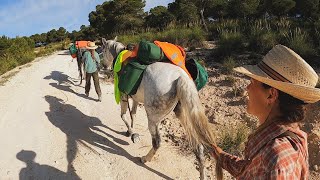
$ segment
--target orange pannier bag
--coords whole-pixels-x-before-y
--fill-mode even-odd
[[[188,75],[192,80],[192,78],[190,74],[186,68],[185,64],[186,54],[183,48],[177,45],[172,44],[167,42],[155,41],[154,40],[154,44],[155,44],[161,48],[163,52],[170,61],[174,64],[178,66],[184,70]]]
[[[76,46],[78,49],[82,48],[86,48],[86,47],[88,43],[89,42],[91,41],[76,41]]]

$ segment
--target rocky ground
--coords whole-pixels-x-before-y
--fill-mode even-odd
[[[192,152],[187,143],[184,131],[177,119],[171,114],[161,123],[162,146],[157,153],[152,162],[145,164],[140,163],[139,157],[147,154],[152,144],[146,116],[143,108],[138,108],[135,132],[141,135],[140,143],[133,144],[130,139],[124,135],[126,128],[120,117],[120,107],[114,102],[113,83],[100,83],[103,94],[102,102],[97,102],[97,96],[92,88],[89,98],[85,96],[83,85],[79,85],[76,61],[71,61],[70,55],[66,52],[61,51],[16,68],[0,77],[0,140],[1,151],[0,156],[0,179],[134,179],[191,179],[199,179],[199,173],[196,169],[198,165]],[[196,50],[188,55],[197,56],[206,64],[209,76],[209,82],[199,93],[203,105],[212,127],[216,131],[218,144],[225,150],[236,155],[240,155],[245,141],[248,135],[257,125],[256,120],[245,113],[245,103],[246,95],[243,89],[248,84],[248,80],[228,73],[219,62],[210,55],[211,49],[215,46],[211,44],[208,50]],[[311,180],[320,179],[319,169],[320,163],[319,142],[320,129],[320,103],[308,106],[310,110],[305,123],[301,126],[309,135],[309,145]],[[213,174],[214,162],[210,156],[206,155],[206,167],[208,171],[208,179],[215,179]],[[232,179],[230,175],[225,172],[225,179]],[[111,80],[109,72],[107,79]]]
[[[205,108],[207,116],[213,128],[217,133],[217,142],[228,152],[238,155],[242,155],[243,145],[249,133],[257,127],[257,120],[247,114],[245,109],[246,105],[245,101],[246,97],[245,87],[249,82],[249,80],[232,73],[226,73],[222,64],[217,62],[212,57],[209,49],[206,50],[197,50],[188,54],[190,55],[202,59],[206,65],[209,76],[208,84],[199,92],[202,103]],[[308,106],[309,109],[305,123],[301,125],[302,129],[309,134],[308,144],[309,146],[309,159],[311,176],[310,179],[320,179],[320,102]],[[177,147],[178,151],[183,154],[190,154],[193,152],[188,147],[184,133],[184,132],[178,120],[172,115],[162,122],[163,137],[165,141],[170,143]],[[213,172],[214,161],[210,156],[206,156],[206,166],[208,170]],[[228,179],[232,179],[226,171],[224,176]]]

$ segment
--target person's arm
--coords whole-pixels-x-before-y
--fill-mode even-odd
[[[84,61],[85,66],[84,71],[87,72],[88,66],[87,58],[88,60],[87,55],[89,53],[85,52],[82,58],[83,63]]]
[[[239,157],[235,156],[223,151],[221,148],[215,145],[213,145],[214,152],[213,155],[216,160],[219,161],[223,169],[227,170],[232,176],[236,177],[240,175],[248,164],[252,161],[248,160],[246,160]]]
[[[96,60],[98,63],[99,65],[100,63],[100,58],[98,53],[96,52],[95,51],[96,56]]]

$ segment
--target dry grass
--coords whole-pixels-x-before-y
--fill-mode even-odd
[[[233,57],[226,57],[223,61],[222,67],[223,65],[223,71],[227,74],[231,74],[233,72],[233,68],[235,68],[237,64],[236,63],[236,62]]]
[[[6,85],[4,84],[8,81],[9,81],[10,78],[16,75],[19,71],[15,71],[8,73],[8,74],[3,76],[3,77],[0,78],[0,86]]]
[[[246,126],[242,124],[238,124],[237,126],[231,127],[230,126],[226,127],[225,126],[223,130],[220,130],[221,133],[218,144],[223,150],[229,153],[236,155],[241,155],[241,154],[244,149],[244,143],[247,139],[250,132],[250,129]]]

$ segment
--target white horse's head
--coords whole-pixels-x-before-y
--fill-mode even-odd
[[[125,49],[125,47],[122,43],[118,42],[117,41],[117,37],[116,37],[112,40],[107,40],[104,38],[102,38],[102,42],[103,46],[102,45],[103,51],[103,65],[107,67],[108,69],[111,68],[113,61],[121,51]]]

